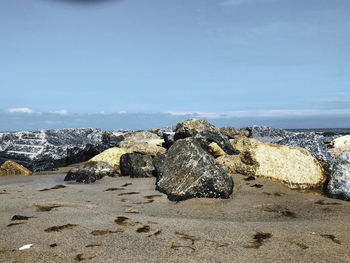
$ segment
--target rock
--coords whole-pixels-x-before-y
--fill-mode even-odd
[[[110,147],[119,147],[120,142],[124,140],[127,136],[131,135],[134,131],[130,130],[120,129],[116,130],[114,130],[106,133],[109,137],[109,143]]]
[[[163,137],[163,134],[166,133],[172,133],[176,131],[176,125],[171,125],[169,126],[168,126],[158,129],[156,133],[159,137]]]
[[[109,176],[113,177],[117,176],[117,173],[115,169],[107,163],[105,162],[88,162],[84,164],[83,164],[78,167],[73,168],[69,171],[64,179],[64,181],[75,181],[81,183],[92,183],[96,181],[97,180],[101,179],[105,176]]]
[[[306,150],[302,148],[293,146],[284,146],[275,144],[258,142],[258,140],[251,138],[239,138],[241,139],[231,141],[237,149],[241,151],[239,158],[236,156],[226,156],[220,157],[216,160],[230,171],[231,174],[238,173],[274,179],[284,183],[293,189],[306,189],[318,187],[322,185],[326,178],[321,167],[316,159]]]
[[[137,131],[139,132],[135,132],[131,135],[125,138],[125,140],[120,143],[120,147],[122,147],[127,148],[133,152],[137,152],[145,154],[149,154],[153,156],[155,156],[159,154],[163,153],[167,150],[161,145],[164,143],[164,140],[157,135],[148,131]]]
[[[168,199],[175,201],[198,197],[215,198],[228,198],[232,192],[233,188],[233,182],[232,178],[226,170],[215,161],[214,157],[208,154],[206,150],[202,148],[202,144],[201,139],[193,138],[186,138],[175,142],[166,153],[156,156],[153,161],[157,174],[157,178],[156,189],[168,195]]]
[[[328,195],[333,198],[341,199],[345,200],[350,201],[350,152],[345,152],[340,154],[336,160],[331,176],[326,189],[327,195]]]
[[[175,142],[174,135],[175,137],[175,132],[163,132],[163,136],[164,142],[162,145],[164,148],[169,149]]]
[[[120,172],[120,159],[123,154],[129,153],[133,152],[130,149],[124,148],[113,147],[113,148],[108,149],[101,153],[95,156],[91,159],[88,161],[92,161],[96,162],[100,161],[108,163],[111,166],[116,170],[119,172]]]
[[[221,149],[221,147],[214,142],[213,142],[208,145],[209,147],[209,152],[216,158],[222,156],[227,154]]]
[[[153,158],[149,155],[145,155],[140,153],[128,153],[123,155],[122,155],[120,159],[120,165],[121,175],[124,176],[129,176],[133,178],[150,177],[152,177],[154,173],[155,169],[152,163]]]
[[[328,150],[322,139],[322,137],[311,132],[310,133],[308,132],[309,133],[304,133],[296,134],[289,136],[278,142],[278,144],[282,145],[297,146],[305,149],[314,157],[320,162],[322,163],[322,162],[326,163],[325,165],[325,169],[329,169],[334,163],[334,158],[330,152]]]
[[[175,141],[179,140],[184,138],[197,136],[198,137],[204,137],[209,145],[212,141],[216,143],[228,154],[239,154],[239,152],[235,150],[229,142],[228,138],[220,133],[219,129],[217,128],[205,119],[190,119],[185,121],[179,122],[176,128],[176,132],[174,136]]]
[[[239,137],[248,137],[249,135],[249,131],[247,130],[240,130],[233,127],[227,126],[228,127],[223,127],[219,128],[219,130],[223,135],[228,137],[229,139],[233,139]]]
[[[131,145],[132,145],[136,142],[151,142],[161,146],[163,142],[164,142],[162,138],[155,134],[151,132],[147,131],[137,131],[133,133],[125,138],[125,139],[122,143],[121,147],[123,147],[127,148]]]
[[[333,156],[338,157],[341,153],[346,152],[350,152],[350,135],[346,135],[337,138],[332,141],[331,146],[332,148],[329,150],[335,155]]]
[[[0,176],[7,176],[22,175],[26,176],[32,174],[32,171],[17,163],[9,160],[10,161],[6,161],[0,168]]]
[[[269,127],[265,126],[259,126],[253,125],[255,126],[249,126],[243,129],[250,131],[249,132],[249,136],[258,140],[262,142],[267,142],[276,143],[281,140],[288,136],[293,135],[294,133],[286,131],[282,129]]]
[[[259,164],[254,160],[249,152],[243,152],[239,155],[228,155],[222,156],[216,159],[216,161],[228,170],[230,174],[240,174],[250,176],[255,176],[256,174],[257,168]]]
[[[131,134],[135,132],[133,130],[123,129],[116,129],[118,130],[114,130],[110,132],[113,136],[121,136],[121,135],[126,137],[131,135]]]
[[[11,160],[24,166],[33,171],[51,170],[58,167],[66,166],[70,164],[86,161],[97,154],[108,148],[108,137],[104,131],[97,129],[86,128],[84,129],[73,129],[51,130],[42,130],[31,132],[0,133],[0,162]]]

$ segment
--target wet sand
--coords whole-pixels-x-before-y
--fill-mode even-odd
[[[0,177],[0,262],[244,262],[350,262],[350,202],[327,198],[321,195],[291,191],[280,183],[262,179],[246,181],[246,176],[234,175],[235,188],[231,198],[226,200],[216,199],[195,199],[179,202],[171,202],[162,194],[154,190],[155,179],[105,178],[93,184],[70,184],[63,181],[65,174],[50,173],[23,177]],[[25,244],[33,244],[30,249],[18,250]],[[16,220],[10,220],[17,214]]]

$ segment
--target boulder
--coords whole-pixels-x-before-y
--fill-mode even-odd
[[[162,145],[164,148],[169,149],[175,142],[174,135],[175,137],[175,132],[163,132],[163,136],[164,142]]]
[[[153,129],[150,130],[150,131],[156,134],[160,137],[164,139],[162,146],[167,149],[175,142],[174,138],[176,127],[175,125],[172,125],[161,128]]]
[[[32,174],[32,171],[17,163],[9,160],[10,161],[6,161],[0,168],[0,176],[7,176],[22,175],[26,176]]]
[[[331,145],[331,149],[329,150],[335,155],[333,156],[338,157],[341,153],[346,152],[350,152],[350,135],[346,135],[337,138],[332,141],[330,145]]]
[[[177,201],[186,199],[203,197],[208,198],[228,198],[233,190],[233,180],[229,173],[220,165],[216,162],[214,158],[203,149],[201,139],[193,138],[186,138],[175,142],[166,153],[159,155],[154,158],[153,163],[156,169],[157,177],[156,189],[161,192],[167,194],[170,200]]]
[[[156,133],[159,137],[163,137],[163,134],[166,133],[172,133],[176,131],[176,125],[169,125],[171,126],[167,126],[159,129],[158,128]]]
[[[256,139],[262,142],[267,142],[276,143],[281,140],[288,136],[293,135],[294,133],[286,131],[286,130],[264,126],[260,126],[252,125],[242,129],[249,131],[249,137],[255,138]]]
[[[306,189],[318,187],[322,185],[326,178],[321,167],[316,159],[306,150],[302,148],[293,146],[286,146],[268,143],[264,143],[252,138],[243,138],[236,140],[230,140],[235,145],[233,146],[242,152],[239,156],[226,156],[220,157],[216,160],[229,170],[230,174],[239,173],[247,175],[253,175],[259,177],[269,178],[280,181],[284,183],[293,189]]]
[[[216,158],[221,156],[226,155],[226,154],[217,143],[213,142],[208,145],[209,149],[209,153],[210,153]]]
[[[69,171],[64,179],[64,181],[75,181],[81,183],[92,183],[96,181],[97,180],[101,179],[105,176],[109,176],[113,177],[117,176],[117,173],[115,169],[107,163],[105,162],[88,162],[84,164],[83,164],[78,167],[73,168]]]
[[[109,143],[110,147],[119,147],[120,142],[124,140],[127,136],[131,135],[133,132],[132,130],[118,129],[119,130],[115,130],[107,132],[107,134],[109,137]]]
[[[136,132],[135,132],[131,135],[127,137],[120,143],[120,147],[122,147],[127,148],[133,152],[137,152],[145,154],[149,154],[153,156],[155,156],[159,154],[163,153],[167,150],[161,145],[164,143],[164,140],[157,135],[151,132],[147,131],[138,131]]]
[[[0,133],[0,163],[8,160],[12,160],[24,166],[33,171],[37,171],[50,170],[71,164],[85,161],[108,148],[108,137],[106,133],[99,129],[84,128],[83,129],[42,130],[31,132]]]
[[[334,168],[330,177],[326,190],[327,195],[333,198],[341,199],[345,200],[350,201],[350,152],[345,152],[340,154],[336,160],[334,167]]]
[[[325,165],[324,169],[329,169],[334,163],[334,158],[332,154],[328,150],[326,146],[323,141],[322,137],[311,132],[296,134],[289,136],[278,142],[278,144],[282,145],[297,146],[305,149],[314,157],[320,162]]]
[[[129,153],[133,152],[130,149],[124,148],[113,147],[113,148],[108,149],[101,153],[95,156],[91,159],[88,161],[92,161],[96,162],[100,161],[108,163],[111,166],[116,170],[119,172],[120,172],[120,159],[123,154]]]
[[[228,137],[221,134],[218,128],[217,128],[205,119],[191,119],[177,123],[176,132],[174,136],[175,141],[185,138],[190,137],[200,137],[204,138],[207,142],[207,144],[214,142],[220,146],[227,154],[239,154],[239,152],[235,150],[230,143]]]
[[[242,129],[244,130],[237,129],[233,127],[227,126],[228,127],[223,127],[219,128],[219,130],[223,135],[229,137],[227,138],[232,139],[242,137],[247,137],[249,136],[249,132],[250,131]]]
[[[140,153],[128,153],[123,155],[122,155],[120,159],[120,165],[121,175],[124,176],[129,176],[133,178],[149,177],[153,177],[155,169],[152,163],[153,158],[149,155],[145,155]]]

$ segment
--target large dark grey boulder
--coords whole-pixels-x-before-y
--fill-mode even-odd
[[[161,192],[167,194],[170,200],[177,201],[186,199],[203,197],[208,198],[228,198],[233,190],[233,180],[227,170],[217,163],[213,157],[202,147],[203,141],[197,138],[186,138],[175,142],[166,153],[156,156],[153,161],[157,174],[157,178],[156,189]]]
[[[147,155],[139,153],[126,153],[121,156],[120,161],[120,165],[121,175],[124,176],[129,176],[133,178],[151,177],[154,175],[155,169],[152,163],[153,158],[149,155]]]
[[[69,171],[64,179],[64,181],[75,181],[81,183],[92,183],[96,181],[97,180],[101,179],[105,176],[115,177],[117,174],[116,170],[106,162],[88,162],[84,164],[83,164],[78,167],[73,168]]]
[[[263,142],[277,143],[279,141],[285,138],[285,137],[293,135],[293,133],[282,129],[269,127],[265,126],[259,126],[253,125],[255,126],[249,126],[243,129],[249,131],[249,136]]]
[[[189,137],[200,137],[204,138],[207,142],[209,144],[213,142],[217,143],[226,153],[231,155],[234,154],[239,154],[240,152],[234,149],[228,138],[220,133],[220,130],[213,125],[205,119],[191,119],[177,123],[176,131],[174,136],[174,140],[177,141],[177,140]]]
[[[335,160],[333,156],[328,150],[324,142],[322,137],[312,132],[307,132],[309,133],[304,133],[296,134],[287,137],[278,142],[278,144],[283,145],[297,146],[305,149],[310,152],[310,154],[316,158],[319,162],[323,162],[327,163],[329,167],[324,167],[325,169],[329,168],[333,165]]]
[[[0,162],[4,162],[8,160],[12,160],[34,171],[52,170],[52,169],[74,163],[85,161],[98,154],[108,148],[108,137],[105,132],[99,129],[86,128],[82,129],[42,130],[31,132],[0,133]]]
[[[327,195],[328,195],[333,198],[341,199],[345,200],[350,201],[350,152],[344,152],[346,153],[341,153],[336,160],[331,176],[326,189]]]

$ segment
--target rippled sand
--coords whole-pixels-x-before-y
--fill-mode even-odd
[[[155,179],[106,178],[92,185],[76,184],[68,184],[63,181],[65,174],[51,174],[22,177],[0,177],[0,262],[193,262],[350,262],[350,203],[315,194],[295,192],[276,182],[260,179],[245,181],[244,176],[238,175],[234,176],[235,187],[232,197],[226,200],[212,199],[194,199],[176,203],[167,200],[166,196],[154,190]],[[25,244],[33,244],[30,249],[18,250]]]

